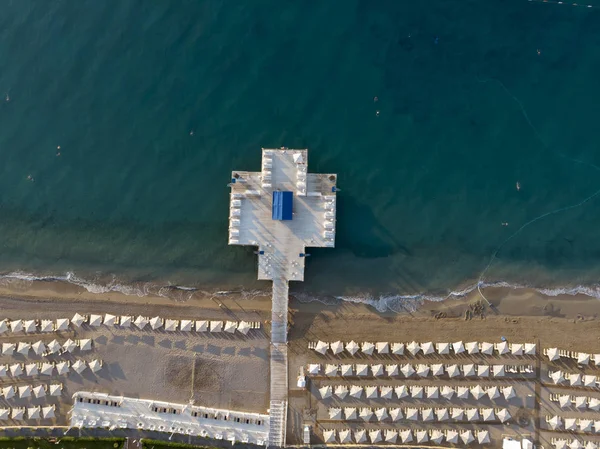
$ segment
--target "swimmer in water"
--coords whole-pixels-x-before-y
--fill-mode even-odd
[[[35,181],[31,174],[30,173],[27,177],[28,180],[32,182],[33,182]]]
[[[539,49],[537,49],[537,54],[538,56],[541,55],[541,50]]]
[[[189,134],[190,136],[194,136],[194,130],[191,130]]]
[[[378,101],[378,97],[376,95],[373,100],[375,101],[373,102],[377,102]]]
[[[516,187],[517,191],[520,191],[521,187],[520,182],[517,181],[516,183]]]
[[[10,98],[9,93],[6,93],[5,100],[6,102],[10,102]]]
[[[376,112],[376,116],[379,116],[380,115],[380,111],[378,109]]]
[[[508,222],[504,222],[500,224],[502,224],[502,226],[506,226],[504,227],[508,226]]]

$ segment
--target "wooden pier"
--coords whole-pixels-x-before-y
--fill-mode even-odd
[[[307,170],[307,150],[282,149],[262,149],[261,172],[233,171],[231,181],[229,232],[229,244],[254,246],[258,248],[258,279],[273,281],[271,335],[270,387],[270,417],[269,446],[278,447],[284,446],[287,416],[288,372],[287,347],[289,281],[303,281],[307,247],[333,247],[335,240],[336,192],[337,175],[333,174],[310,174]]]

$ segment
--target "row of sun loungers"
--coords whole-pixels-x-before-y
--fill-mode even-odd
[[[353,341],[346,343],[339,341],[331,343],[319,341],[315,343],[309,343],[309,348],[323,355],[330,351],[335,355],[340,354],[345,351],[351,355],[355,355],[359,350],[362,354],[369,355],[377,354],[408,355],[415,356],[419,354],[425,355],[436,354],[440,355],[463,354],[472,355],[476,354],[493,355],[505,355],[509,354],[517,356],[536,356],[536,343],[514,343],[502,342],[498,343],[480,342],[472,342],[464,343],[460,341],[452,343],[435,343],[431,342],[419,343],[414,341],[409,343],[369,342],[357,343]]]
[[[550,361],[555,361],[561,358],[569,358],[577,361],[578,365],[589,365],[593,361],[596,366],[600,366],[600,354],[591,354],[582,352],[578,352],[563,350],[556,348],[546,348],[543,352],[547,357]]]
[[[575,407],[576,409],[585,410],[587,409],[595,411],[600,411],[600,399],[594,397],[580,396],[563,395],[557,394],[551,394],[549,399],[553,402],[557,402],[561,408],[568,408]]]
[[[0,397],[9,400],[16,397],[23,399],[32,397],[37,398],[42,398],[48,396],[52,396],[56,397],[61,396],[63,387],[62,384],[52,384],[50,385],[27,385],[15,386],[11,385],[3,387],[0,391]]]
[[[600,421],[596,420],[596,421],[589,419],[583,419],[554,415],[556,416],[546,416],[546,422],[549,428],[553,430],[578,431],[592,433],[600,433]]]
[[[411,443],[418,444],[422,444],[430,442],[434,444],[440,444],[444,442],[451,444],[470,444],[476,442],[479,444],[486,444],[490,443],[490,436],[488,431],[484,430],[479,430],[475,431],[469,430],[460,431],[452,430],[441,430],[389,429],[385,430],[375,429],[351,429],[337,430],[323,430],[323,438],[326,443],[350,443],[365,444],[388,443],[392,444],[399,443],[406,444]]]
[[[107,326],[118,326],[127,328],[134,326],[143,330],[147,325],[153,330],[163,329],[167,331],[195,332],[209,332],[213,333],[222,332],[232,333],[239,332],[246,335],[250,329],[260,328],[260,322],[232,321],[186,320],[164,319],[158,316],[151,318],[140,316],[136,317],[130,316],[117,316],[109,314],[102,315],[94,314],[87,316],[76,313],[71,320],[67,319],[47,320],[0,320],[0,334],[9,332],[16,333],[55,332],[68,330],[69,326],[76,328],[86,324],[92,327]]]
[[[579,373],[567,373],[560,370],[556,371],[549,370],[548,374],[553,383],[557,385],[567,384],[570,386],[576,386],[592,388],[597,388],[600,384],[597,376],[591,375],[586,375]]]
[[[71,353],[78,349],[81,351],[88,351],[92,350],[92,339],[83,339],[74,341],[69,339],[61,343],[55,339],[49,343],[45,343],[41,340],[33,343],[27,342],[19,342],[15,343],[9,342],[2,343],[1,350],[1,356],[12,356],[18,354],[26,357],[30,355],[31,352],[38,356],[47,356],[62,353]]]
[[[26,408],[0,408],[0,421],[4,421],[11,420],[15,421],[32,420],[51,419],[55,417],[55,406],[53,405],[43,407],[37,406]]]
[[[403,377],[407,378],[412,376],[423,377],[437,377],[441,376],[456,377],[503,377],[508,374],[530,374],[534,372],[533,366],[523,365],[518,366],[469,364],[462,365],[426,364],[413,365],[409,364],[370,364],[326,364],[323,368],[322,364],[310,364],[307,368],[308,374],[312,376],[324,375],[330,377],[342,376],[347,377],[364,377],[368,376],[379,377]]]
[[[370,408],[359,408],[347,407],[345,408],[330,408],[328,412],[330,420],[343,421],[354,421],[358,420],[367,422],[372,420],[379,421],[390,421],[395,422],[401,420],[430,422],[435,420],[440,422],[452,420],[456,421],[479,422],[499,421],[503,423],[509,420],[511,416],[507,409],[503,408],[499,409],[489,408],[418,408],[387,408],[383,407],[374,409]]]
[[[551,443],[555,449],[598,449],[598,443],[591,441],[583,441],[575,439],[569,440],[553,438],[551,441]]]
[[[514,386],[506,386],[502,387],[494,386],[484,388],[478,384],[470,387],[464,386],[424,386],[416,385],[410,386],[402,385],[393,387],[391,386],[360,386],[354,385],[349,387],[345,385],[328,385],[319,388],[319,394],[322,399],[328,399],[334,395],[341,400],[348,398],[361,399],[364,397],[367,399],[393,399],[394,397],[398,399],[408,398],[419,399],[445,399],[449,400],[454,399],[467,400],[471,398],[478,400],[482,399],[498,400],[502,399],[509,400],[516,397]]]
[[[17,363],[6,365],[0,365],[0,379],[10,377],[16,378],[19,377],[45,376],[62,375],[68,374],[70,370],[81,375],[88,368],[94,373],[99,372],[103,365],[102,360],[95,359],[88,363],[84,360],[78,359],[72,363],[68,361],[54,362],[35,362],[27,364]]]

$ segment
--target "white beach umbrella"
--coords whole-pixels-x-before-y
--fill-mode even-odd
[[[455,392],[453,388],[447,385],[445,385],[440,389],[440,393],[443,398],[450,400],[454,396]]]
[[[132,324],[133,320],[133,317],[128,315],[121,315],[119,321],[119,326],[125,328],[130,328]]]
[[[545,351],[547,358],[548,356],[549,361],[554,361],[559,359],[560,358],[559,351],[557,348],[549,348]]]
[[[558,440],[554,440],[553,443],[555,449],[566,449],[567,447],[567,441],[562,439]]]
[[[383,399],[392,399],[393,391],[393,387],[389,386],[380,386],[380,397]]]
[[[38,367],[36,363],[31,363],[26,365],[25,366],[25,372],[27,376],[34,376],[39,375],[39,371]]]
[[[431,366],[431,370],[432,376],[437,376],[435,377],[443,376],[444,374],[444,365],[442,364],[432,364]]]
[[[596,421],[598,420],[594,421],[594,425],[595,433],[600,433],[600,421]]]
[[[44,362],[41,366],[39,375],[50,376],[54,375],[53,374],[54,368],[54,363]]]
[[[505,400],[509,400],[517,396],[516,395],[516,394],[513,386],[502,387],[502,395],[504,396]]]
[[[458,441],[459,436],[458,431],[454,430],[447,430],[446,433],[446,442],[451,444],[455,444],[459,442]]]
[[[507,352],[510,352],[510,348],[508,342],[504,341],[500,342],[495,345],[497,353],[499,354],[502,355],[509,353]]]
[[[353,431],[353,436],[354,440],[357,444],[364,443],[367,439],[366,435],[366,431],[363,429],[358,429]]]
[[[50,396],[57,397],[62,395],[62,388],[63,390],[62,384],[53,384],[49,386],[49,392]]]
[[[563,423],[561,417],[556,415],[548,419],[548,424],[551,429],[556,430],[561,428]]]
[[[460,438],[464,444],[469,444],[474,441],[474,437],[472,431],[470,430],[466,430],[461,432],[460,433]]]
[[[45,419],[50,419],[55,418],[55,405],[50,405],[48,406],[42,407],[42,418]]]
[[[22,332],[23,330],[23,324],[22,320],[13,320],[9,322],[9,326],[11,330],[12,333]]]
[[[386,429],[385,432],[385,442],[390,443],[396,443],[398,435],[398,433],[396,430],[390,429]]]
[[[28,398],[31,396],[32,390],[31,386],[29,385],[23,385],[18,387],[19,398],[23,399],[24,398]]]
[[[590,441],[588,441],[585,445],[585,449],[597,449],[598,447],[597,443]]]
[[[75,313],[75,314],[71,320],[71,324],[75,327],[79,327],[84,323],[85,319],[85,317],[78,313]]]
[[[342,418],[342,412],[341,408],[333,407],[334,408],[329,408],[328,412],[329,416],[329,419],[334,420],[341,420]]]
[[[494,346],[492,343],[486,342],[481,342],[480,345],[480,352],[483,354],[487,355],[491,355],[493,354]]]
[[[355,370],[356,376],[360,376],[360,377],[369,375],[368,374],[368,365],[364,364],[356,364],[355,366]]]
[[[86,362],[79,359],[78,358],[71,366],[71,367],[76,373],[80,374],[85,370],[87,366]]]
[[[421,347],[421,349],[424,355],[427,355],[435,353],[435,347],[433,343],[431,342],[425,342],[420,345]]]
[[[439,396],[439,388],[436,386],[430,386],[426,387],[426,397],[429,399],[437,399]]]
[[[370,440],[372,444],[378,443],[378,442],[382,441],[381,432],[381,430],[369,430],[369,440]]]
[[[177,329],[179,323],[178,320],[170,319],[166,319],[164,323],[164,330],[167,332],[175,332]]]
[[[397,355],[403,355],[404,353],[404,347],[405,347],[403,343],[392,343],[391,347],[392,353],[392,354]]]
[[[8,330],[8,323],[6,319],[2,319],[4,320],[0,320],[0,334],[6,333]]]
[[[431,431],[430,436],[430,441],[437,445],[441,444],[444,438],[444,435],[441,430],[435,429]]]
[[[576,426],[577,420],[576,418],[565,418],[564,422],[565,424],[565,430],[570,431],[575,431],[577,428],[577,424]]]
[[[361,345],[361,349],[362,353],[368,355],[372,355],[375,347],[373,343],[369,342],[363,342]]]
[[[486,390],[486,393],[490,400],[494,400],[500,397],[500,395],[499,388],[496,386],[492,386]]]
[[[414,408],[406,408],[405,411],[405,419],[410,421],[414,421],[418,420],[418,409]]]
[[[404,377],[409,377],[411,376],[416,372],[411,364],[403,364],[405,365],[402,365],[400,372],[401,371]]]
[[[417,366],[417,368],[416,372],[419,377],[426,377],[429,375],[430,369],[429,365],[423,364],[421,364]]]
[[[11,419],[18,421],[20,421],[24,419],[25,408],[12,408]]]
[[[89,325],[95,327],[97,327],[101,325],[103,320],[103,318],[101,315],[95,314],[91,314],[89,318]]]
[[[383,376],[384,372],[384,369],[382,364],[373,364],[375,365],[371,365],[371,367],[372,375],[377,377],[382,376]]]
[[[54,338],[47,346],[47,353],[50,354],[54,354],[60,351],[62,347],[59,342],[55,339]]]
[[[236,330],[244,335],[247,335],[250,329],[250,325],[248,322],[244,321],[240,321]]]
[[[13,398],[15,395],[15,388],[12,386],[8,386],[3,388],[2,389],[2,394],[6,400]]]
[[[480,385],[476,385],[476,386],[470,388],[471,395],[472,395],[475,400],[479,400],[480,399],[485,395],[485,391],[483,389]]]
[[[426,430],[417,430],[415,434],[416,442],[419,444],[423,444],[427,442],[428,442],[428,434]]]
[[[365,389],[366,398],[369,399],[374,399],[378,398],[378,390],[376,386],[366,386]]]
[[[406,385],[402,385],[394,387],[394,391],[398,399],[401,399],[408,396],[409,395],[408,388]]]
[[[209,330],[209,321],[205,320],[197,320],[195,323],[195,331],[198,332],[208,332]],[[244,327],[248,326],[246,331],[239,329],[242,333],[247,334],[250,328],[250,324],[244,321],[245,325]]]
[[[390,347],[388,342],[377,342],[376,345],[376,349],[379,354],[388,354],[390,351]]]
[[[224,328],[224,331],[228,333],[235,333],[235,332],[237,329],[237,322],[233,321],[226,321]]]
[[[460,408],[452,408],[451,413],[451,418],[454,420],[458,421],[462,421],[464,418],[464,409]]]
[[[446,408],[437,408],[435,412],[437,420],[440,421],[440,422],[449,420],[449,416],[448,409]]]
[[[589,398],[588,407],[589,409],[595,411],[599,411],[600,409],[600,399],[592,397]]]
[[[357,409],[354,407],[348,407],[344,408],[344,414],[345,420],[356,420],[357,418]]]
[[[583,378],[583,383],[585,387],[588,387],[595,388],[597,383],[597,379],[596,376],[592,375],[584,375]]]
[[[399,372],[399,368],[397,364],[392,364],[390,365],[386,365],[385,369],[386,371],[387,376],[392,377],[394,376],[398,376]]]
[[[554,384],[559,384],[565,381],[562,371],[558,370],[560,371],[551,372],[550,374],[550,378],[553,380]]]
[[[17,352],[27,357],[31,348],[31,344],[27,342],[19,342],[17,346]]]
[[[373,416],[373,412],[370,408],[364,407],[359,410],[359,418],[364,421],[369,421]]]
[[[406,348],[410,354],[415,355],[421,350],[420,346],[417,342],[413,341],[407,345]]]
[[[412,430],[410,429],[404,429],[399,432],[402,443],[405,444],[409,443],[413,441]]]
[[[504,377],[505,375],[505,366],[503,365],[493,365],[492,370],[493,376],[496,377]]]
[[[44,333],[53,332],[54,328],[54,324],[52,320],[48,320],[44,319],[45,320],[41,320],[40,327],[40,332]]]
[[[77,346],[75,342],[73,340],[69,339],[63,344],[62,348],[64,352],[66,352],[70,353],[74,351]]]
[[[464,352],[466,350],[462,341],[457,341],[459,342],[452,343],[452,347],[455,354],[459,354]]]
[[[348,343],[345,346],[346,351],[350,353],[351,355],[355,355],[358,351],[359,349],[359,345],[353,340]]]
[[[348,395],[348,387],[344,385],[336,385],[334,389],[334,393],[338,398],[343,399]]]
[[[8,366],[4,364],[3,364],[1,365],[0,366],[0,378],[3,378],[8,376]]]
[[[478,342],[469,342],[465,344],[465,348],[468,354],[475,354],[479,353],[479,346]]]
[[[590,432],[592,431],[592,427],[593,421],[589,419],[580,419],[579,422],[579,431],[582,432]]]
[[[78,344],[81,351],[91,351],[92,349],[92,340],[90,339],[83,339],[78,341]]]
[[[496,419],[496,417],[493,408],[482,408],[481,411],[481,416],[484,422],[485,421],[492,421]]]
[[[506,408],[503,408],[499,410],[498,411],[496,414],[497,417],[500,422],[503,423],[507,421],[512,417]]]
[[[325,444],[326,443],[334,443],[336,440],[336,431],[334,430],[323,430],[323,435]]]
[[[10,415],[10,409],[8,408],[0,408],[0,421],[8,420]]]
[[[523,345],[518,343],[514,343],[510,345],[511,354],[517,356],[523,355]]]
[[[437,342],[436,347],[438,354],[442,355],[446,355],[450,353],[450,344],[446,342],[441,342],[443,343],[438,343]]]
[[[331,397],[332,395],[332,389],[330,385],[319,388],[319,392],[322,399],[327,399]]]
[[[468,399],[469,395],[469,388],[464,386],[458,386],[457,388],[456,386],[456,391],[457,399]]]
[[[105,314],[103,321],[103,324],[109,326],[114,326],[116,323],[116,316],[111,314],[107,314],[109,313]]]
[[[468,421],[478,421],[480,418],[478,409],[474,408],[471,408],[466,410],[466,416]]]
[[[37,325],[35,320],[27,320],[23,322],[23,327],[25,332],[28,333],[33,333],[37,331]]]
[[[489,431],[485,430],[480,430],[478,431],[477,432],[477,438],[478,444],[486,444],[490,443],[490,440]]]
[[[2,343],[2,355],[5,356],[12,356],[16,348],[16,345],[13,343]]]
[[[46,396],[46,393],[43,385],[38,385],[32,388],[34,397],[38,398],[42,398]]]
[[[591,362],[590,361],[591,356],[589,355],[591,354],[579,352],[577,358],[577,363],[580,365],[587,365]]]
[[[309,364],[308,369],[308,370],[309,375],[317,375],[319,374],[321,369],[321,365],[319,364]]]
[[[377,408],[374,413],[376,418],[378,421],[382,421],[388,418],[389,414],[388,416],[387,409],[384,407],[380,407],[382,408]]]
[[[356,398],[361,398],[363,393],[363,389],[361,386],[353,385],[350,388],[350,396]]]
[[[64,375],[68,373],[70,365],[68,361],[61,361],[54,366],[56,366],[57,374],[60,375]]]
[[[338,430],[338,435],[340,443],[345,444],[351,443],[352,440],[351,435],[351,430],[349,429]]]
[[[353,365],[349,364],[342,364],[341,366],[340,364],[341,376],[352,376],[353,374]]]
[[[95,373],[99,371],[102,368],[103,364],[102,360],[94,359],[89,363],[89,367],[92,372]]]
[[[579,396],[575,397],[575,407],[578,409],[583,409],[587,408],[587,397],[583,396]]]
[[[422,386],[416,385],[414,385],[410,387],[411,398],[418,399],[423,397],[423,393],[424,389]]]
[[[152,329],[156,330],[163,327],[163,320],[160,316],[156,316],[152,318],[151,318],[149,322]],[[220,323],[219,329],[219,333],[222,325],[222,322],[211,322],[211,327],[212,329],[212,324],[215,323]],[[211,329],[211,333],[213,330]]]
[[[31,345],[31,347],[35,354],[39,356],[40,355],[41,355],[46,351],[46,347],[44,343],[40,340]]]
[[[422,421],[426,422],[431,421],[434,419],[434,413],[432,408],[422,408],[421,411],[421,417]]]
[[[329,348],[329,344],[320,340],[319,340],[316,345],[314,349],[317,352],[323,355],[326,353]]]
[[[330,348],[334,355],[336,355],[344,351],[344,346],[342,342],[338,340],[338,341],[331,343]]]
[[[578,374],[571,373],[569,376],[569,382],[571,386],[581,386],[582,384],[582,375],[577,373]]]
[[[11,364],[9,368],[9,371],[12,377],[17,377],[22,375],[23,373],[22,365],[19,363],[14,363],[16,364]]]
[[[569,448],[570,449],[583,449],[583,444],[578,440],[574,439],[568,444]]]
[[[328,376],[336,376],[338,371],[338,365],[336,364],[326,364],[325,367],[325,375]]]
[[[31,407],[27,409],[27,419],[32,420],[36,419],[34,420],[40,419],[40,406],[34,406],[36,407]]]
[[[459,365],[453,364],[451,365],[447,365],[446,368],[446,372],[450,378],[456,377],[460,375],[460,370],[458,366]]]
[[[534,343],[525,343],[524,348],[524,353],[525,355],[529,355],[531,356],[536,355],[536,344]]]
[[[403,418],[403,415],[401,409],[396,407],[397,408],[391,408],[389,411],[390,418],[391,418],[393,422],[395,422]]]
[[[489,377],[490,375],[490,366],[488,365],[477,365],[477,376],[480,377]]]
[[[134,325],[139,329],[141,330],[142,329],[148,324],[148,320],[147,318],[140,315],[134,320]]]
[[[464,377],[471,377],[476,375],[475,366],[474,364],[465,364],[467,365],[462,365],[462,372]]]
[[[558,402],[561,408],[563,408],[570,407],[571,403],[571,399],[570,395],[559,395],[558,398]]]

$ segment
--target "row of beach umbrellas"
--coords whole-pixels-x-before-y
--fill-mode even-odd
[[[50,419],[55,418],[55,405],[42,406],[37,406],[26,408],[0,408],[0,421],[7,421],[11,420],[16,421]]]
[[[385,430],[375,429],[356,429],[352,430],[348,429],[338,430],[333,429],[331,430],[323,430],[323,436],[324,442],[329,444],[338,442],[342,444],[349,444],[353,443],[360,444],[372,443],[370,444],[383,443],[422,444],[430,442],[436,444],[441,444],[444,440],[450,444],[470,444],[476,442],[479,444],[486,444],[490,443],[490,438],[489,431],[485,430],[479,430],[475,431],[469,430],[460,431],[454,430],[441,430],[389,429]]]
[[[579,373],[567,373],[560,370],[554,371],[550,370],[548,373],[549,377],[556,385],[568,383],[571,386],[576,386],[592,388],[598,388],[598,377],[593,375],[586,375]]]
[[[329,408],[328,412],[330,420],[347,421],[352,421],[359,420],[367,422],[373,419],[376,421],[390,421],[395,422],[401,420],[430,422],[431,421],[437,421],[441,422],[450,420],[474,422],[479,421],[489,422],[492,421],[499,421],[503,423],[509,420],[512,417],[506,408],[497,409],[489,408],[419,408],[388,408],[382,407],[374,409],[366,407],[361,408],[347,407],[345,408]]]
[[[591,354],[583,352],[574,352],[565,350],[561,350],[557,348],[548,348],[543,351],[549,360],[550,361],[554,361],[558,360],[562,357],[576,360],[578,365],[589,365],[593,361],[596,366],[600,366],[600,354]]]
[[[343,385],[329,385],[319,388],[319,394],[322,400],[330,398],[334,395],[341,400],[348,398],[360,399],[364,396],[367,399],[392,399],[395,397],[398,399],[408,398],[419,399],[443,399],[450,400],[455,398],[461,400],[467,400],[471,398],[478,400],[483,398],[487,398],[494,401],[503,398],[508,401],[516,396],[515,390],[513,386],[498,387],[498,386],[483,387],[480,385],[468,386],[424,386],[416,385],[410,386],[402,385],[393,387],[391,386],[363,386],[353,385],[349,386]]]
[[[589,419],[582,419],[570,417],[565,417],[557,415],[552,416],[546,416],[546,423],[550,429],[554,430],[577,431],[592,433],[600,433],[600,421],[596,420],[596,421]]]
[[[443,364],[420,364],[416,365],[408,364],[369,364],[326,364],[323,368],[321,364],[309,364],[307,368],[308,374],[313,376],[322,375],[331,377],[340,376],[353,376],[362,377],[366,376],[383,377],[399,377],[397,376],[410,377],[414,375],[421,377],[425,377],[432,376],[437,377],[446,375],[451,378],[460,376],[465,377],[505,377],[507,370],[505,365],[469,364],[460,365],[454,364],[445,365]]]
[[[93,339],[87,339],[75,340],[69,339],[61,343],[55,339],[48,343],[39,340],[33,343],[29,342],[15,342],[17,343],[8,342],[2,343],[1,350],[1,356],[12,356],[16,353],[28,357],[32,351],[36,356],[46,356],[61,353],[71,353],[78,349],[81,351],[88,351],[92,350]]]
[[[585,441],[574,439],[570,440],[560,439],[552,439],[552,444],[555,449],[598,449],[598,443],[593,441]]]
[[[79,359],[72,362],[68,361],[52,362],[34,362],[26,364],[20,363],[8,364],[0,365],[0,379],[10,376],[14,378],[25,376],[29,377],[34,376],[43,376],[64,375],[68,374],[70,370],[80,374],[88,368],[94,373],[99,372],[103,365],[102,360],[96,359],[89,362]]]
[[[360,344],[354,341],[346,343],[339,341],[330,343],[319,340],[314,346],[314,350],[324,356],[330,350],[335,356],[345,351],[354,356],[359,351],[366,355],[380,354],[405,355],[405,353],[415,356],[419,354],[425,355],[436,354],[443,355],[476,354],[493,355],[494,351],[499,355],[511,354],[517,356],[536,355],[536,343],[509,343],[505,341],[497,343],[481,342],[465,342],[459,341],[452,343],[447,342],[437,343],[430,342],[420,343],[413,341],[409,343],[387,342],[364,342]]]
[[[42,398],[48,396],[56,397],[61,396],[63,387],[62,384],[51,384],[49,385],[27,385],[15,386],[11,385],[3,387],[0,391],[0,396],[7,400],[14,398],[18,398],[22,399],[31,397],[38,398]]]
[[[552,394],[549,399],[553,402],[557,402],[561,408],[569,408],[574,407],[577,409],[583,410],[587,409],[595,411],[600,411],[600,399],[594,397],[580,396],[576,396],[556,394]]]

